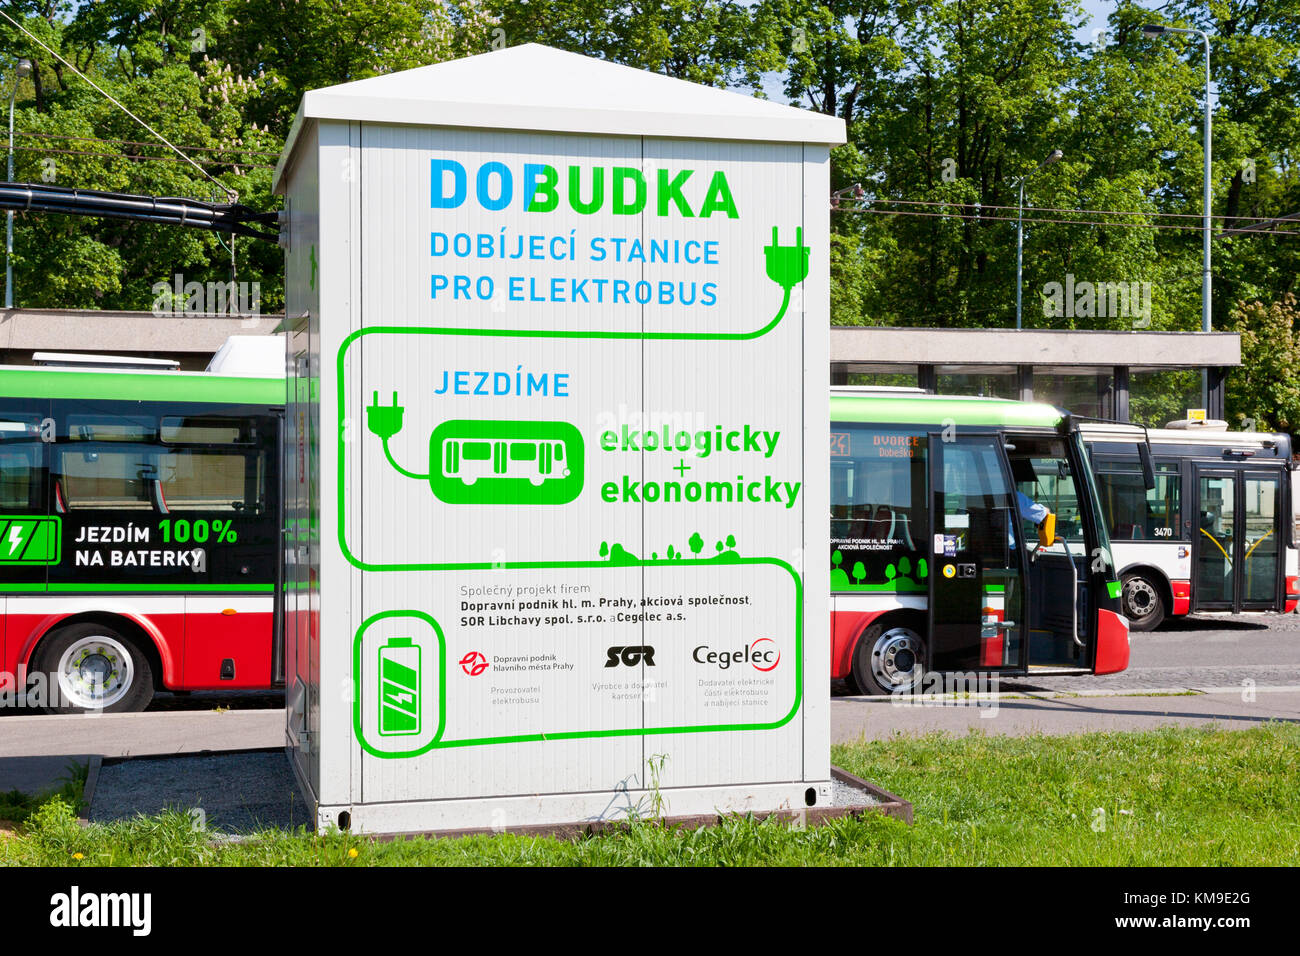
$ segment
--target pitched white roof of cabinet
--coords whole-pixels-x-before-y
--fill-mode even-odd
[[[844,120],[536,44],[526,44],[452,61],[311,91],[304,95],[274,176],[277,190],[303,123],[312,120],[364,121],[377,123],[700,139],[835,144],[846,142]]]

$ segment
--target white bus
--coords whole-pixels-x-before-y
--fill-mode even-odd
[[[1132,438],[1135,425],[1084,424],[1082,429],[1099,489],[1113,556],[1123,584],[1123,609],[1134,631],[1150,631],[1169,617],[1200,611],[1294,611],[1300,596],[1300,566],[1293,510],[1291,443],[1288,435],[1229,431],[1224,421],[1203,423],[1177,422],[1165,429],[1147,429],[1154,460],[1156,487],[1144,489]]]

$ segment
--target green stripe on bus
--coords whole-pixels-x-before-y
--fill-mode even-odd
[[[42,369],[10,368],[0,371],[0,396],[14,398],[158,401],[176,403],[208,403],[284,405],[286,401],[286,381],[281,378],[225,376],[208,373],[184,373],[180,372],[144,373],[74,371]]]
[[[924,426],[925,430],[941,431],[948,422],[962,426],[1002,427],[1007,426],[1056,428],[1064,418],[1061,409],[1042,403],[1023,403],[1010,400],[952,396],[909,395],[905,396],[832,394],[830,398],[830,417],[832,423],[913,424]]]

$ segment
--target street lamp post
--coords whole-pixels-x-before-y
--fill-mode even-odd
[[[7,181],[13,183],[14,127],[14,109],[19,80],[30,73],[32,63],[26,59],[20,59],[16,65],[14,81],[9,106],[9,137],[7,171]],[[14,214],[12,210],[7,212],[6,249],[5,309],[13,309],[13,278],[11,261],[13,244],[13,222]]]
[[[1157,37],[1166,33],[1195,34],[1201,36],[1205,46],[1204,156],[1203,191],[1203,253],[1202,298],[1202,332],[1211,332],[1211,121],[1210,85],[1211,81],[1209,36],[1203,31],[1192,28],[1180,28],[1157,25],[1147,25],[1142,28],[1146,37]],[[1203,373],[1203,385],[1202,404],[1208,400],[1208,370]]]
[[[1019,195],[1017,218],[1017,249],[1016,272],[1016,330],[1022,329],[1022,270],[1023,226],[1022,219],[1024,200],[1024,185],[1028,179],[1048,166],[1060,160],[1063,155],[1061,150],[1055,149],[1048,156],[1035,170],[1021,178],[1018,183]]]

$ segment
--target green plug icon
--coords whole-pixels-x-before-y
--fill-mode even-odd
[[[796,227],[795,243],[791,246],[781,246],[778,241],[778,230],[775,225],[772,230],[772,244],[764,247],[767,276],[788,291],[804,280],[808,273],[810,249],[802,243],[802,227]]]
[[[404,408],[398,404],[396,390],[393,394],[393,402],[391,406],[379,404],[378,391],[374,390],[372,404],[366,408],[367,424],[370,431],[385,441],[401,430],[403,423]]]

